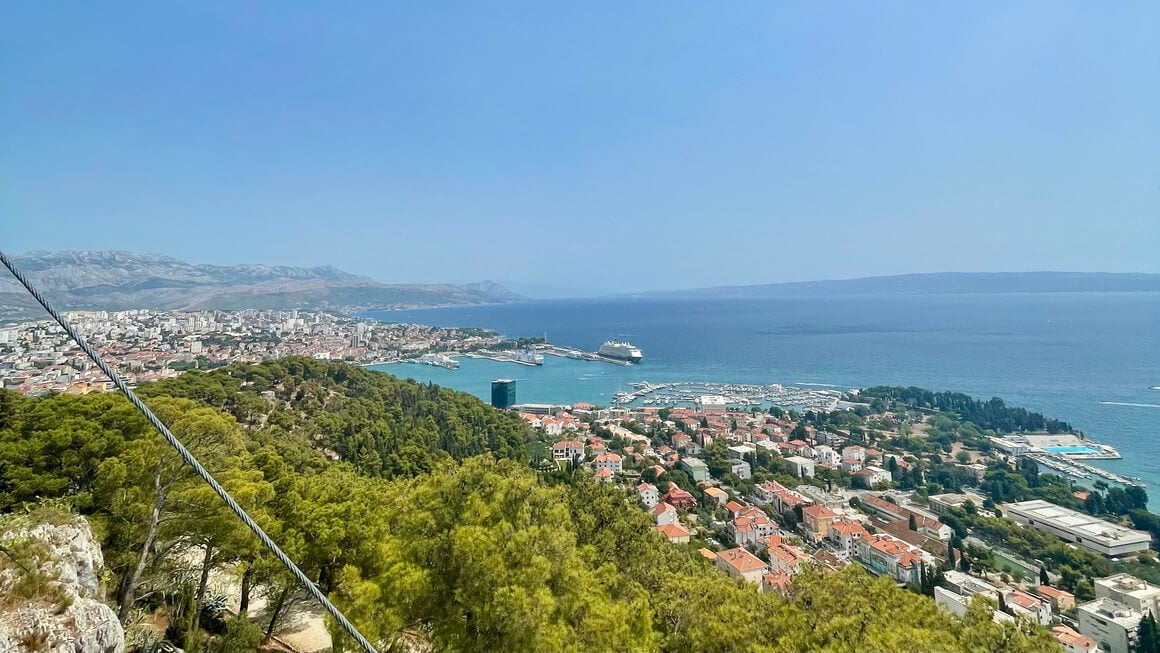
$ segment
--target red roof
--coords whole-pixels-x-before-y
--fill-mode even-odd
[[[766,563],[743,548],[737,547],[737,548],[725,550],[718,553],[718,558],[736,570],[741,573],[761,569],[767,567]]]
[[[669,539],[675,539],[689,536],[690,532],[678,524],[666,524],[653,527],[659,532]]]

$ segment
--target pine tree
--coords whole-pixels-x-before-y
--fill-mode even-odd
[[[1138,641],[1136,649],[1136,653],[1156,653],[1160,648],[1160,638],[1157,631],[1157,623],[1150,610],[1140,622],[1138,629]]]
[[[913,513],[909,515],[909,519],[908,526],[911,531],[918,531],[917,522],[915,515]]]
[[[1049,585],[1049,578],[1046,568],[1040,565],[1039,574],[1039,580],[1041,585]]]
[[[970,562],[964,554],[959,561],[959,570],[965,573],[969,573],[971,568]]]
[[[948,547],[948,556],[947,561],[945,567],[950,570],[954,570],[956,565],[955,554],[955,549],[952,545],[952,547]]]

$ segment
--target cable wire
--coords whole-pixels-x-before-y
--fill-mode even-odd
[[[124,381],[62,316],[27,278],[4,252],[0,249],[0,261],[24,287],[67,333],[94,363],[164,437],[180,456],[218,495],[226,504],[293,575],[299,582],[367,653],[377,653],[373,646],[341,612],[276,544],[171,432],[168,428],[135,394]]]

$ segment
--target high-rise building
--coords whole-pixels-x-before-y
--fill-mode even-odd
[[[491,389],[492,405],[497,408],[502,409],[507,409],[516,404],[516,388],[515,381],[510,379],[497,379],[492,382]]]

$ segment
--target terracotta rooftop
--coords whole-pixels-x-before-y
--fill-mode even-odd
[[[719,552],[718,557],[731,567],[742,573],[761,569],[767,566],[765,562],[748,551],[743,548],[738,547]]]

